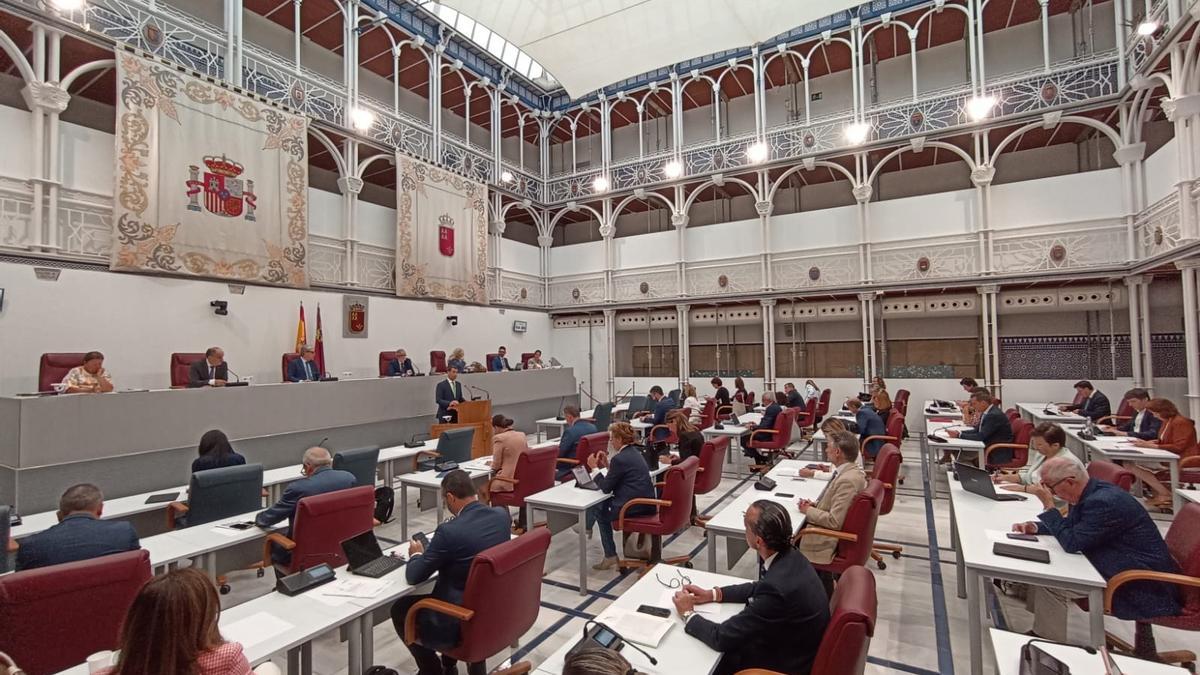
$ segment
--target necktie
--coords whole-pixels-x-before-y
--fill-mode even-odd
[[[766,572],[766,568],[764,562],[760,560],[758,567],[759,577],[760,581],[765,576]]]
[[[215,367],[210,364],[209,368],[210,380],[215,380]]]
[[[305,366],[308,379],[314,379],[313,375],[312,366],[311,362],[305,360]]]

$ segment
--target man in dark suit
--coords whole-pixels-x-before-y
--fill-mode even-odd
[[[103,496],[99,488],[91,484],[77,484],[67,489],[61,497],[57,514],[59,523],[39,533],[23,538],[18,551],[16,566],[17,571],[89,559],[139,549],[140,545],[137,534],[128,522],[99,520],[103,509]]]
[[[801,408],[805,406],[806,402],[800,392],[798,391],[793,383],[786,383],[784,386],[784,391],[787,397],[787,406],[791,408]]]
[[[259,528],[268,528],[286,519],[290,520],[286,536],[291,536],[291,521],[294,517],[300,500],[306,497],[351,488],[357,483],[354,475],[346,471],[333,469],[331,455],[327,449],[320,447],[311,447],[304,454],[302,468],[303,479],[289,483],[279,501],[256,516],[255,523]],[[287,566],[290,562],[290,552],[272,545],[272,560],[276,565]]]
[[[576,450],[579,440],[587,435],[597,433],[597,428],[592,422],[580,418],[580,409],[573,405],[567,405],[563,410],[565,425],[559,444],[558,457],[575,460],[576,456]],[[573,466],[564,463],[559,465],[555,476],[560,479],[571,473]]]
[[[462,385],[457,380],[458,370],[452,366],[446,370],[446,379],[438,383],[435,389],[435,400],[438,406],[436,416],[438,423],[442,423],[449,417],[451,423],[456,423],[458,418],[456,408],[459,403],[465,402],[462,392]]]
[[[951,438],[960,438],[982,442],[985,448],[998,443],[1012,443],[1014,439],[1010,421],[996,403],[989,390],[979,387],[972,391],[970,399],[970,406],[978,415],[979,422],[972,429],[963,431],[947,430],[947,435]],[[990,456],[990,463],[995,464],[1005,464],[1013,459],[1013,449],[997,449]]]
[[[611,499],[590,507],[587,513],[586,524],[588,531],[598,522],[604,559],[592,567],[596,570],[608,570],[616,566],[618,562],[613,526],[626,502],[635,499],[654,499],[656,495],[647,463],[640,446],[635,444],[636,435],[629,423],[618,423],[611,426],[609,451],[592,453],[588,459],[588,468],[593,474],[593,481],[604,492],[612,495]],[[644,504],[636,504],[625,513],[629,517],[653,515],[655,507]],[[606,474],[595,473],[597,469],[606,466],[608,470]]]
[[[653,425],[661,425],[666,423],[666,417],[669,412],[678,407],[677,402],[669,396],[665,395],[661,386],[653,385],[649,391],[649,398],[655,402],[654,410],[650,413],[643,413],[638,416],[650,416],[650,423]],[[665,430],[661,429],[656,431],[653,439],[657,444],[667,437],[669,433]]]
[[[438,577],[431,595],[411,595],[397,601],[391,608],[391,616],[397,633],[403,638],[405,621],[411,607],[420,600],[430,597],[454,604],[462,602],[473,558],[479,553],[509,540],[511,523],[506,509],[489,507],[478,501],[476,489],[469,475],[463,470],[453,470],[444,477],[441,484],[442,495],[448,509],[454,517],[438,526],[427,550],[416,540],[409,542],[409,561],[406,568],[406,580],[411,586],[424,582],[436,573]],[[439,613],[424,611],[417,615],[419,642],[407,645],[417,663],[420,675],[440,675],[457,672],[457,663],[454,659],[437,653],[457,645],[460,638],[459,621]],[[468,675],[485,675],[486,666],[484,662],[468,664]]]
[[[846,400],[845,407],[855,415],[855,424],[858,430],[860,442],[871,436],[879,436],[886,435],[886,426],[883,420],[875,410],[866,406],[857,397]],[[867,457],[874,458],[882,447],[885,441],[878,439],[872,441],[866,445],[865,452]]]
[[[770,459],[768,455],[753,448],[749,444],[752,439],[761,442],[771,441],[774,434],[765,432],[773,429],[779,415],[784,408],[779,404],[778,398],[768,392],[764,392],[763,402],[768,404],[765,408],[761,418],[757,424],[752,423],[744,425],[750,430],[741,436],[741,444],[744,454],[755,462],[756,467],[769,468],[770,464]]]
[[[1090,478],[1083,466],[1066,458],[1048,459],[1041,467],[1041,484],[1028,486],[1027,491],[1039,498],[1044,509],[1037,521],[1014,524],[1013,530],[1029,534],[1052,534],[1066,552],[1083,554],[1107,581],[1127,570],[1144,570],[1178,575],[1179,569],[1155,523],[1134,495],[1109,483]],[[1157,658],[1153,635],[1146,619],[1180,614],[1178,587],[1171,583],[1154,581],[1137,581],[1120,586],[1113,597],[1113,616],[1135,623],[1135,653],[1142,658]],[[1033,600],[1034,632],[1046,639],[1065,641],[1069,594],[1035,587]],[[1065,517],[1057,508],[1056,499],[1064,500],[1070,507]]]
[[[759,555],[759,579],[755,582],[708,589],[689,584],[674,595],[674,604],[685,624],[685,632],[723,655],[714,673],[726,675],[745,669],[760,669],[805,675],[809,673],[830,618],[829,601],[813,567],[803,555],[791,546],[792,526],[788,512],[779,504],[768,500],[757,500],[745,511],[744,520],[746,541]],[[742,611],[721,623],[714,622],[696,613],[694,606],[712,602],[746,604]]]
[[[488,370],[491,372],[510,371],[512,369],[507,360],[506,355],[507,351],[505,346],[500,346],[498,349],[497,355],[493,357],[491,361],[488,365]]]
[[[400,376],[404,377],[416,375],[416,370],[403,348],[396,350],[396,358],[389,363],[388,376]]]
[[[300,354],[300,358],[294,360],[289,363],[287,375],[290,382],[296,382],[319,381],[321,377],[321,373],[315,361],[315,351],[306,345],[301,347]]]
[[[189,370],[189,388],[197,388],[209,386],[224,387],[228,379],[228,366],[224,359],[224,351],[219,347],[211,347],[206,350],[204,359],[193,362]]]
[[[1124,398],[1130,405],[1135,414],[1129,421],[1118,426],[1103,425],[1102,429],[1116,435],[1153,441],[1158,439],[1162,421],[1145,407],[1150,398],[1148,391],[1142,388],[1134,388],[1125,393]]]
[[[1096,390],[1090,381],[1082,380],[1074,384],[1078,396],[1084,397],[1082,403],[1063,406],[1063,410],[1076,412],[1080,415],[1095,421],[1111,415],[1111,404],[1104,394]]]

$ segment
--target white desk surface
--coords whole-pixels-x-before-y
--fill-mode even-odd
[[[987,532],[1009,532],[1016,522],[1038,521],[1037,516],[1044,511],[1041,502],[1031,496],[1023,501],[996,501],[965,491],[959,482],[948,476],[949,490],[959,542],[959,554],[966,566],[983,571],[986,576],[997,575],[1001,578],[1008,578],[1014,574],[1044,581],[1046,586],[1076,588],[1084,587],[1105,588],[1106,581],[1083,555],[1066,553],[1053,535],[1041,535],[1037,544],[1010,540],[1003,543],[1040,548],[1050,551],[1050,564],[1045,564],[992,554],[993,542]]]
[[[711,436],[739,436],[751,430],[748,427],[741,424],[737,425],[723,424],[723,428],[718,429],[714,426],[704,429],[700,432],[706,437]],[[762,415],[758,413],[745,413],[737,417],[742,422],[757,424],[762,421]]]
[[[1081,422],[1087,418],[1071,412],[1061,411],[1058,406],[1051,403],[1039,403],[1025,402],[1016,404],[1016,408],[1021,412],[1039,421],[1045,420],[1063,423]]]
[[[937,408],[934,400],[926,400],[923,404],[923,412],[925,417],[949,417],[962,418],[962,412],[956,401],[946,401],[953,405],[953,408],[948,410],[947,409]],[[935,410],[936,412],[929,412],[929,410]]]
[[[628,590],[608,607],[633,611],[645,604],[671,609],[674,624],[656,648],[643,648],[658,660],[658,666],[651,665],[646,657],[629,647],[622,650],[622,654],[638,672],[652,675],[661,673],[698,675],[712,673],[721,655],[684,631],[684,627],[668,597],[676,591],[664,587],[655,576],[677,577],[680,572],[696,585],[707,588],[746,583],[745,579],[693,569],[686,569],[660,564],[651,569]],[[565,656],[577,640],[570,639],[535,670],[544,675],[557,675],[561,673]],[[720,603],[712,606],[718,611],[715,615],[708,614],[704,616],[715,621],[724,621],[740,612],[745,605],[730,603]]]
[[[1168,450],[1155,448],[1142,448],[1132,445],[1135,440],[1128,437],[1112,436],[1097,436],[1095,440],[1085,440],[1079,436],[1080,427],[1074,428],[1064,428],[1068,436],[1093,452],[1097,452],[1113,459],[1127,460],[1177,462],[1181,456]]]
[[[1019,675],[1021,648],[1032,639],[1028,636],[992,628],[989,630],[997,665],[997,675]],[[1036,642],[1037,646],[1047,653],[1068,665],[1072,673],[1090,673],[1099,674],[1105,672],[1102,657],[1097,653],[1090,654],[1080,647]],[[1114,661],[1126,675],[1183,675],[1189,671],[1180,668],[1124,656],[1115,656]]]
[[[538,508],[566,511],[582,511],[611,497],[611,495],[599,490],[590,490],[577,488],[574,481],[568,481],[525,498],[526,503]]]
[[[549,426],[564,427],[566,424],[566,420],[555,417],[536,419],[535,424],[539,426]],[[581,412],[581,417],[585,416]]]
[[[1185,500],[1195,503],[1200,503],[1200,489],[1176,489],[1176,492]]]
[[[443,476],[437,470],[430,470],[405,474],[398,477],[401,484],[410,487],[430,489],[440,489]],[[460,469],[466,470],[472,479],[481,478],[491,473],[490,467],[491,457],[480,457],[459,465]]]
[[[774,491],[762,491],[754,489],[752,484],[748,485],[746,490],[712,517],[705,529],[724,536],[740,536],[744,534],[745,528],[743,516],[746,510],[755,500],[764,499],[776,502],[785,507],[790,517],[793,527],[793,533],[797,532],[804,526],[805,516],[799,510],[797,504],[799,499],[805,498],[815,502],[819,500],[829,482],[815,479],[796,479],[796,472],[811,462],[800,460],[781,460],[767,475],[778,482]],[[778,497],[779,493],[792,494],[792,497]]]
[[[938,422],[926,420],[926,435],[947,439],[946,443],[929,442],[929,446],[946,449],[965,450],[983,450],[985,446],[982,441],[977,441],[958,438],[949,438],[944,430],[952,428],[962,429],[966,427],[959,422]]]

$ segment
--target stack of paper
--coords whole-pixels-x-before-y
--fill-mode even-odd
[[[614,629],[624,639],[644,646],[653,648],[657,647],[674,623],[672,617],[662,618],[634,611],[616,608],[610,608],[596,620]]]

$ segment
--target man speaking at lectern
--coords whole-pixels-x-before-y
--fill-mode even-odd
[[[447,368],[446,379],[437,384],[435,392],[435,400],[438,407],[436,415],[439,423],[446,422],[448,417],[450,423],[458,423],[457,407],[458,403],[465,402],[462,392],[462,385],[456,381],[458,370],[454,367]]]

